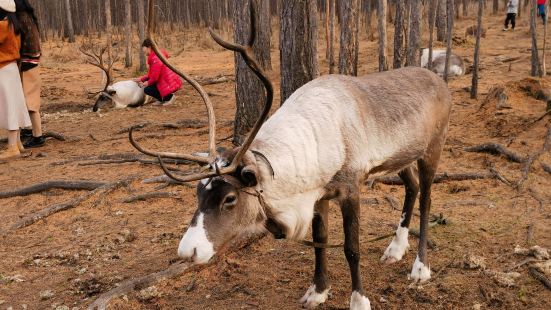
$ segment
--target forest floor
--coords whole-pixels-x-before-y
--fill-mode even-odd
[[[81,62],[75,46],[46,43],[43,64],[43,116],[45,130],[61,133],[67,137],[66,141],[49,139],[43,148],[32,150],[31,156],[0,164],[0,192],[51,180],[89,180],[109,182],[129,180],[128,184],[92,195],[73,208],[53,215],[24,228],[10,229],[14,224],[33,212],[80,197],[88,191],[51,190],[31,195],[0,199],[0,309],[85,308],[100,295],[126,280],[163,270],[179,260],[175,251],[196,207],[195,189],[184,186],[171,186],[159,189],[159,184],[143,184],[141,180],[163,174],[158,166],[136,163],[97,164],[92,161],[139,155],[128,141],[125,129],[141,122],[174,123],[187,120],[190,128],[147,127],[137,133],[142,143],[156,149],[188,152],[207,148],[206,114],[201,100],[188,84],[182,88],[174,105],[163,107],[147,105],[139,108],[118,110],[105,108],[96,113],[90,112],[93,102],[85,97],[84,89],[99,88],[98,70]],[[362,207],[361,230],[361,268],[363,282],[374,309],[551,309],[551,291],[529,274],[530,263],[517,266],[528,257],[514,253],[515,246],[551,248],[551,175],[541,168],[540,163],[551,164],[551,152],[543,153],[532,165],[526,181],[518,189],[513,185],[522,178],[524,164],[511,162],[502,156],[466,152],[464,148],[488,142],[500,143],[524,157],[538,153],[542,148],[551,120],[549,115],[534,123],[545,112],[546,104],[528,95],[525,90],[530,66],[530,40],[527,18],[519,18],[516,32],[502,32],[502,16],[489,18],[487,36],[482,41],[479,100],[469,100],[470,74],[450,81],[454,104],[448,137],[439,169],[440,173],[472,172],[486,174],[493,169],[503,176],[504,182],[494,178],[437,183],[433,187],[433,214],[442,214],[448,223],[432,228],[430,234],[437,247],[429,251],[432,280],[421,286],[412,286],[407,277],[415,257],[417,238],[410,236],[411,249],[401,261],[388,267],[378,261],[391,239],[366,241],[393,232],[401,214],[387,200],[403,200],[403,187],[376,183],[373,188],[362,187]],[[294,243],[267,237],[237,252],[230,253],[213,264],[136,290],[111,302],[111,309],[297,309],[299,299],[310,285],[314,266],[313,250]],[[204,77],[233,74],[233,54],[216,48],[206,49],[198,44],[173,58],[174,62],[192,75]],[[330,297],[320,309],[347,309],[351,292],[348,267],[342,250],[332,248],[328,253],[332,287]],[[233,82],[205,86],[215,105],[219,138],[230,137],[235,107]],[[377,67],[376,41],[361,41],[359,74],[374,73]],[[343,237],[339,209],[333,204],[330,213],[330,243],[340,243]],[[134,194],[155,191],[173,193],[170,197],[127,203],[122,201]],[[509,108],[498,107],[494,98],[485,99],[493,86],[503,86]],[[472,60],[474,38],[468,38],[453,46],[456,53]],[[277,48],[272,48],[273,71],[269,73],[279,90],[279,58]],[[474,23],[474,18],[456,22],[456,35],[461,38],[466,27]],[[320,45],[319,55],[321,74],[327,73],[324,47]],[[118,68],[117,79],[133,77],[136,73]],[[412,227],[418,227],[417,217],[413,217]],[[273,104],[278,107],[279,97],[277,93]],[[220,143],[229,147],[229,140]]]

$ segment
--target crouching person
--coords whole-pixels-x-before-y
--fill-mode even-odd
[[[182,87],[182,81],[178,75],[165,65],[162,62],[155,53],[152,48],[152,44],[151,40],[147,39],[142,43],[142,48],[147,56],[149,68],[148,74],[135,80],[137,82],[141,82],[145,88],[144,90],[145,94],[156,99],[153,105],[168,105],[174,102],[175,98],[174,93]],[[165,58],[169,58],[168,54],[165,50],[161,50]]]

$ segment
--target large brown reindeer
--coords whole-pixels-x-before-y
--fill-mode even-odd
[[[179,245],[178,254],[197,263],[205,263],[227,243],[247,232],[270,231],[276,238],[304,239],[311,222],[314,243],[327,244],[328,210],[329,200],[337,200],[342,213],[345,238],[344,251],[350,268],[352,283],[350,309],[370,309],[370,303],[362,286],[360,272],[359,218],[360,214],[360,185],[367,177],[397,172],[405,184],[406,193],[402,215],[395,236],[381,258],[384,263],[393,263],[400,260],[408,248],[408,228],[417,194],[420,188],[420,237],[418,251],[410,276],[415,281],[425,281],[431,278],[427,255],[427,233],[429,215],[431,186],[445,139],[451,107],[451,98],[448,88],[441,78],[426,69],[412,67],[360,77],[329,75],[315,79],[297,90],[274,115],[267,119],[273,97],[273,86],[252,56],[252,47],[255,37],[254,9],[251,9],[251,31],[249,43],[245,46],[228,43],[211,31],[211,36],[221,46],[239,53],[266,88],[266,102],[261,115],[242,146],[221,154],[216,154],[213,109],[206,93],[191,79],[181,72],[182,77],[192,83],[204,98],[210,120],[209,157],[146,150],[136,143],[130,129],[130,141],[140,152],[157,157],[166,174],[181,182],[200,181],[197,185],[198,207]],[[325,247],[317,247],[315,251],[316,265],[312,284],[300,301],[304,307],[312,308],[326,301],[329,289]],[[177,177],[165,167],[162,158],[185,159],[206,165],[204,172]],[[419,169],[419,185],[411,166],[416,161]],[[154,1],[150,1],[150,23],[152,19]]]

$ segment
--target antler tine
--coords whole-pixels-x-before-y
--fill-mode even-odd
[[[210,28],[209,31],[214,40],[220,45],[225,48],[235,52],[239,52],[249,67],[261,81],[266,89],[266,101],[264,107],[260,116],[251,130],[245,141],[231,163],[230,166],[221,170],[221,174],[228,173],[235,171],[243,156],[250,146],[268,115],[272,105],[273,99],[273,85],[259,65],[252,54],[252,48],[256,35],[255,8],[254,1],[250,1],[250,14],[251,20],[250,35],[248,45],[245,46],[225,41]]]
[[[91,47],[91,52],[86,51],[82,46],[79,49],[82,53],[92,59],[93,61],[88,60],[87,63],[96,67],[100,68],[106,75],[107,79],[106,84],[103,89],[105,91],[110,84],[111,84],[112,78],[109,73],[109,71],[114,63],[114,60],[108,68],[105,67],[105,66],[103,58],[103,54],[105,53],[106,47],[99,49],[99,53],[96,49],[92,48]]]
[[[200,180],[206,178],[211,178],[219,175],[217,172],[213,171],[202,173],[193,174],[180,177],[175,176],[172,172],[169,171],[169,170],[164,163],[161,156],[157,156],[159,162],[161,167],[166,175],[172,179],[177,181],[180,182],[188,182]]]
[[[153,151],[145,149],[138,144],[133,137],[133,130],[141,125],[134,125],[129,130],[129,138],[130,142],[136,149],[142,153],[150,156],[167,158],[176,159],[180,159],[192,161],[202,164],[209,164],[210,162],[209,158],[202,157],[193,155],[173,153],[169,152],[161,152]]]
[[[191,84],[194,89],[198,91],[205,104],[207,110],[209,123],[209,147],[208,145],[210,160],[214,160],[217,155],[216,146],[216,123],[213,105],[207,92],[202,88],[200,84],[183,72],[171,64],[160,51],[154,38],[155,16],[155,0],[149,0],[149,7],[148,30],[147,36],[151,41],[153,50],[161,61],[164,64],[190,84]]]

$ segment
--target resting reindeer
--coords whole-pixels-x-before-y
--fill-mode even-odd
[[[432,63],[431,70],[440,76],[444,76],[445,67],[446,53],[446,49],[433,49]],[[459,76],[465,74],[465,66],[463,61],[461,57],[453,53],[452,53],[450,58],[449,69],[449,76]],[[428,68],[428,62],[429,48],[424,48],[426,49],[422,49],[421,58],[421,67]]]
[[[265,122],[273,101],[273,86],[251,54],[255,35],[254,10],[251,9],[251,35],[247,47],[228,43],[211,31],[213,39],[223,47],[239,53],[266,88],[266,103],[260,117],[241,147],[220,154],[216,154],[213,109],[207,94],[197,84],[193,84],[203,97],[209,114],[209,158],[194,155],[153,151],[145,149],[134,140],[132,127],[129,132],[130,143],[141,152],[157,157],[165,173],[179,182],[201,181],[197,184],[198,207],[179,245],[178,255],[200,264],[208,262],[213,255],[232,240],[248,232],[270,231],[275,237],[299,240],[305,237],[311,222],[314,243],[327,244],[328,212],[329,200],[337,200],[342,213],[345,238],[344,252],[350,268],[352,283],[350,309],[372,309],[361,282],[359,229],[360,205],[360,186],[368,176],[398,172],[405,185],[406,193],[403,211],[395,236],[381,258],[384,263],[398,262],[408,249],[408,230],[416,198],[420,188],[420,237],[417,257],[410,274],[411,279],[422,282],[431,278],[427,253],[427,241],[431,186],[445,140],[452,101],[449,90],[443,80],[428,70],[412,67],[360,77],[333,75],[322,76],[304,85],[288,98],[279,110]],[[326,301],[329,289],[326,249],[318,246],[315,250],[316,262],[313,283],[300,301],[304,307],[312,308]],[[184,159],[207,165],[203,172],[182,176],[171,173],[163,162],[163,158]],[[410,165],[418,163],[419,185]],[[184,74],[175,70],[186,80],[195,82]],[[154,6],[150,0],[150,15]]]
[[[93,107],[93,111],[97,112],[99,108],[107,104],[113,104],[116,109],[128,107],[137,107],[143,105],[145,101],[145,96],[144,89],[137,83],[131,80],[121,81],[111,84],[112,78],[109,73],[115,61],[112,61],[106,66],[103,56],[106,50],[106,46],[98,50],[90,46],[80,48],[80,50],[83,54],[89,57],[87,63],[100,68],[104,73],[106,77],[106,83],[102,91],[96,93],[92,93],[93,96],[100,94],[99,95]]]

